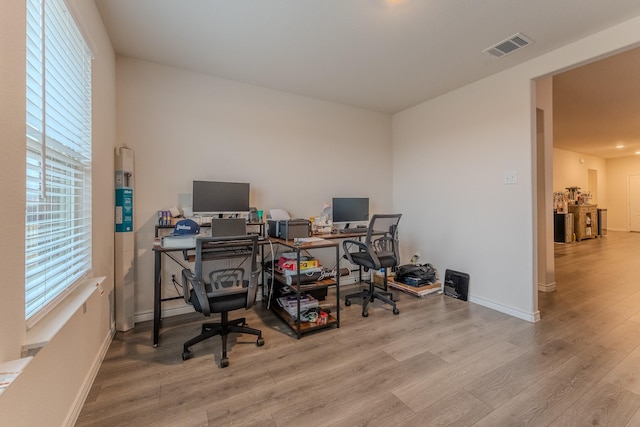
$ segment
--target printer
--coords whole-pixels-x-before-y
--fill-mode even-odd
[[[287,240],[291,240],[297,238],[303,238],[310,237],[312,233],[311,224],[308,219],[294,219],[274,220],[268,219],[268,236]]]

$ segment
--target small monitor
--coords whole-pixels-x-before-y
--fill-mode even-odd
[[[249,211],[250,185],[246,183],[218,182],[208,181],[193,181],[193,204],[192,208],[194,213],[213,213],[236,212],[245,212]]]
[[[369,198],[333,198],[332,205],[333,213],[332,218],[333,222],[346,222],[369,221]]]

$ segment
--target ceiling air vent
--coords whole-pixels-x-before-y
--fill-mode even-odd
[[[514,52],[529,45],[533,43],[533,41],[522,34],[518,33],[500,42],[495,45],[483,50],[483,52],[486,52],[496,57],[502,57]]]

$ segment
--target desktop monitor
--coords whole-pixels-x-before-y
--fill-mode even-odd
[[[250,185],[248,183],[215,182],[209,181],[193,181],[193,213],[200,213],[244,212],[249,211]]]
[[[334,223],[345,222],[350,223],[348,222],[369,221],[369,198],[333,198],[332,205],[333,212],[332,219]]]

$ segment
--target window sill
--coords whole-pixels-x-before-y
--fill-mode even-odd
[[[26,367],[33,358],[31,357],[27,357],[20,359],[0,363],[0,395],[3,393]]]
[[[101,284],[107,277],[94,278],[88,279],[77,287],[74,291],[34,326],[27,331],[25,342],[22,347],[22,357],[33,356],[43,347],[54,338],[57,334],[95,291],[102,288]]]

